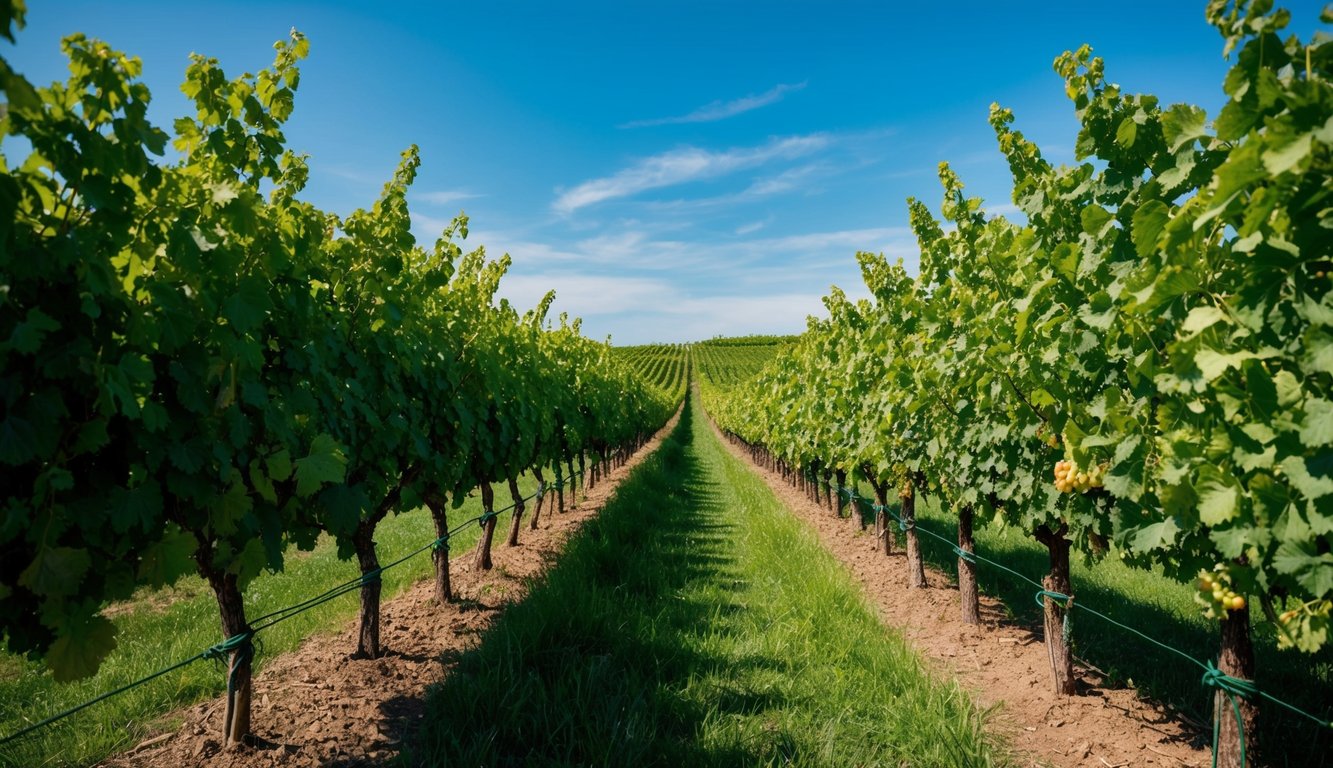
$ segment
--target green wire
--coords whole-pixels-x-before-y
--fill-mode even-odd
[[[100,702],[145,684],[161,676],[203,659],[221,660],[234,651],[243,659],[231,665],[227,679],[229,697],[234,694],[235,677],[240,667],[254,657],[253,639],[258,632],[353,591],[369,583],[378,582],[383,571],[393,568],[426,551],[447,548],[449,539],[466,527],[494,518],[517,507],[516,502],[498,511],[488,512],[457,525],[444,535],[396,560],[334,587],[314,597],[263,615],[251,621],[251,628],[235,635],[190,657],[26,727],[0,739],[0,747],[8,744],[30,733],[50,725]],[[521,499],[525,502],[542,495],[540,491]]]
[[[1240,712],[1236,697],[1253,698],[1257,696],[1279,705],[1324,727],[1333,728],[1333,724],[1259,689],[1253,682],[1222,673],[1212,662],[1202,662],[1183,651],[1168,645],[1083,604],[1075,601],[1072,596],[1044,589],[1043,584],[1002,564],[975,553],[971,553],[971,562],[981,562],[999,569],[1038,588],[1035,598],[1037,605],[1044,608],[1044,599],[1048,598],[1065,603],[1070,609],[1065,615],[1063,631],[1067,642],[1069,638],[1069,618],[1074,608],[1085,611],[1135,635],[1194,664],[1204,671],[1201,683],[1208,687],[1218,688],[1229,696],[1239,724]],[[900,529],[905,530],[911,527],[948,545],[961,557],[968,559],[961,548],[947,538],[927,529],[908,525],[906,521],[886,505],[873,504],[875,512],[883,511],[898,521]],[[1217,757],[1217,745],[1220,733],[1220,714],[1215,713],[1214,726],[1213,764],[1215,768]],[[1245,764],[1245,746],[1243,728],[1240,728],[1241,765]]]

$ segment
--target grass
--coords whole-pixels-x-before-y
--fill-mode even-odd
[[[219,614],[213,595],[202,580],[192,575],[173,587],[112,608],[119,646],[91,679],[57,685],[42,664],[0,653],[0,737],[194,655],[221,640]],[[197,662],[31,734],[0,749],[0,766],[84,766],[138,744],[165,712],[225,692],[225,675],[220,663]],[[284,571],[260,576],[246,589],[246,615],[253,617],[299,602],[360,575],[354,561],[340,561],[333,541],[325,537],[312,552],[291,552]],[[257,667],[262,668],[267,658],[294,649],[310,634],[337,632],[357,616],[358,600],[354,592],[267,629],[257,636]],[[390,517],[379,525],[376,538],[380,561],[386,564],[436,539],[432,520],[425,509]],[[384,599],[402,592],[413,583],[432,574],[429,551],[383,573]],[[477,541],[480,529],[472,525],[452,539],[455,558]],[[462,508],[450,512],[450,522],[461,522],[481,513],[479,499],[469,498]],[[536,490],[536,481],[525,477],[520,489],[526,494]],[[501,545],[509,523],[506,515],[495,533]],[[508,493],[497,488],[497,505],[507,506]]]
[[[984,719],[956,684],[929,673],[901,638],[882,627],[848,575],[747,467],[726,453],[691,405],[671,438],[622,485],[613,500],[571,541],[559,562],[522,602],[512,607],[430,695],[421,738],[404,762],[414,765],[622,765],[981,766],[1005,764],[1004,749],[983,729]]]
[[[1076,601],[1202,661],[1217,660],[1220,636],[1216,623],[1205,619],[1193,599],[1194,589],[1155,572],[1129,567],[1113,556],[1095,562],[1075,557],[1071,567]],[[1105,673],[1111,686],[1130,685],[1155,701],[1166,703],[1206,730],[1211,740],[1213,690],[1202,686],[1200,668],[1086,612],[1073,612],[1073,633],[1076,655]],[[1333,720],[1333,646],[1313,655],[1277,648],[1275,630],[1257,609],[1252,614],[1259,688],[1327,720]],[[1333,729],[1318,726],[1275,705],[1262,704],[1259,739],[1265,764],[1275,766],[1333,766]],[[1048,570],[1046,549],[1018,529],[978,525],[976,531],[977,553],[1037,580]],[[1013,618],[1040,631],[1040,609],[1034,601],[1035,588],[981,562],[977,571],[981,592],[1001,598]],[[932,500],[918,503],[918,526],[956,542],[957,519]],[[920,537],[926,561],[953,578],[958,560],[949,546],[929,536]]]

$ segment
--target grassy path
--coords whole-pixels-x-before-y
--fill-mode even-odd
[[[692,402],[673,436],[619,490],[616,497],[571,543],[559,563],[525,601],[512,607],[431,696],[425,728],[409,759],[412,764],[511,765],[867,765],[974,766],[1005,764],[1002,754],[964,693],[952,682],[933,678],[904,643],[881,626],[848,576],[754,474],[723,449]]]

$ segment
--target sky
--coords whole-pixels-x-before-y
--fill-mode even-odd
[[[408,145],[419,145],[423,164],[409,198],[415,235],[427,249],[455,214],[471,218],[467,246],[514,259],[500,292],[523,310],[555,288],[553,311],[583,318],[584,334],[618,344],[695,341],[721,335],[800,332],[832,284],[864,297],[854,254],[872,250],[917,266],[905,200],[914,196],[939,210],[938,163],[947,160],[990,213],[1012,215],[1010,176],[986,119],[993,101],[1015,110],[1017,126],[1056,163],[1072,163],[1077,124],[1051,62],[1085,42],[1106,60],[1106,77],[1126,90],[1201,105],[1213,116],[1224,102],[1222,37],[1204,21],[1204,3],[1183,0],[1023,3],[769,2],[401,2],[75,2],[33,0],[16,46],[0,41],[0,55],[36,84],[65,78],[60,37],[79,31],[142,59],[153,102],[149,118],[164,129],[192,110],[179,89],[191,52],[216,58],[231,77],[271,65],[274,43],[298,28],[312,43],[286,133],[289,147],[310,156],[311,177],[304,198],[340,215],[372,204]],[[1306,40],[1318,26],[1319,0],[1279,3],[1293,10],[1293,30]]]

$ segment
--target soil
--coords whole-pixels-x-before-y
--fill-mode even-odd
[[[225,751],[220,746],[225,698],[219,697],[167,714],[158,721],[155,734],[127,752],[100,763],[107,768],[180,768],[184,766],[224,766],[231,768],[382,765],[398,754],[404,742],[413,738],[424,715],[426,687],[443,679],[463,652],[472,647],[507,606],[523,597],[533,580],[556,559],[566,540],[603,507],[620,482],[648,455],[652,453],[678,421],[679,411],[646,445],[587,492],[576,506],[561,514],[544,506],[537,531],[530,530],[525,519],[517,548],[497,543],[494,549],[495,567],[489,571],[473,570],[471,553],[457,552],[450,562],[455,602],[443,607],[433,601],[433,580],[423,579],[403,594],[382,604],[381,638],[388,652],[378,660],[351,659],[357,645],[358,626],[353,621],[339,633],[312,636],[293,652],[275,658],[254,677],[253,745]]]
[[[816,504],[776,474],[750,461],[749,455],[718,434],[730,451],[753,468],[792,511],[818,533],[821,542],[853,573],[884,624],[902,633],[912,646],[942,673],[960,681],[981,708],[994,708],[987,726],[1008,740],[1026,766],[1118,768],[1132,766],[1209,766],[1208,737],[1163,706],[1142,699],[1134,689],[1107,687],[1096,671],[1076,665],[1080,695],[1064,696],[1054,694],[1050,669],[1039,626],[1025,626],[1009,620],[1000,601],[982,595],[980,626],[962,623],[958,592],[951,577],[927,566],[927,589],[909,589],[902,538],[893,555],[883,555],[873,531],[863,532],[853,520],[836,518],[827,507]]]
[[[426,687],[440,681],[508,605],[522,598],[533,580],[556,559],[565,541],[604,505],[622,479],[660,443],[677,421],[679,413],[649,443],[563,515],[544,508],[539,531],[523,528],[520,547],[496,546],[496,568],[477,572],[461,551],[450,562],[457,601],[443,608],[434,603],[429,578],[382,605],[382,636],[389,653],[375,661],[350,659],[358,638],[355,621],[338,633],[311,637],[296,651],[273,659],[255,676],[254,745],[224,752],[219,745],[224,702],[221,696],[163,716],[155,733],[133,749],[100,764],[108,768],[206,766],[265,768],[272,766],[370,766],[388,763],[415,734],[424,715]],[[907,590],[905,558],[900,549],[888,557],[874,549],[875,540],[850,521],[837,518],[769,471],[751,464],[782,501],[817,532],[822,542],[857,578],[885,624],[896,629],[943,674],[959,679],[982,708],[990,708],[989,727],[1009,740],[1025,765],[1118,768],[1129,766],[1207,766],[1209,758],[1205,737],[1165,708],[1140,698],[1132,689],[1104,687],[1095,671],[1079,667],[1081,695],[1066,697],[1052,694],[1048,665],[1039,629],[1010,622],[998,601],[982,596],[982,625],[962,624],[956,591],[947,575],[929,569],[927,589]],[[724,440],[742,461],[749,457]]]

